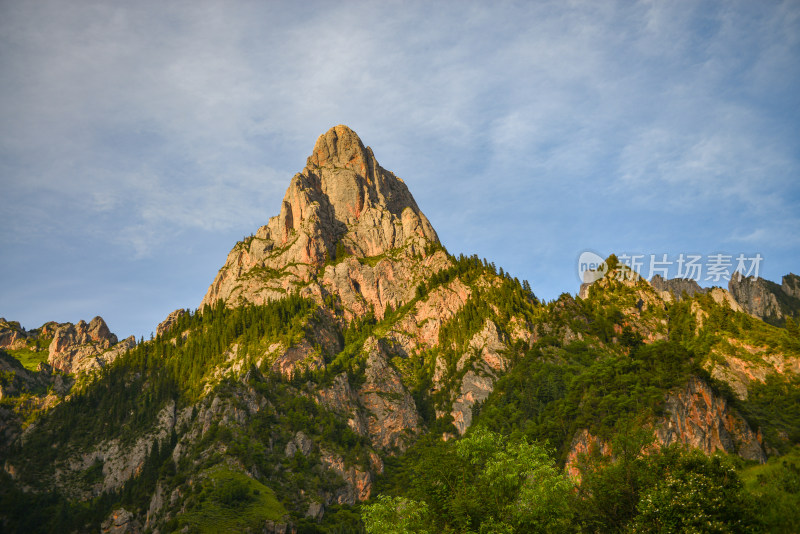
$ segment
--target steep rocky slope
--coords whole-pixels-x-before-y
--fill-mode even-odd
[[[746,277],[734,274],[729,281],[728,290],[734,298],[746,312],[767,322],[775,324],[782,324],[788,316],[797,318],[800,313],[800,277],[791,273],[783,277],[781,286],[764,278]]]

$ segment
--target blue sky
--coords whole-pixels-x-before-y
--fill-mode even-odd
[[[0,315],[34,328],[49,320],[74,322],[102,314],[117,335],[147,336],[173,308],[196,307],[233,244],[277,214],[290,177],[303,167],[317,137],[335,124],[349,124],[372,149],[381,164],[403,178],[451,253],[477,253],[532,284],[536,294],[547,299],[578,290],[577,258],[585,249],[601,253],[762,255],[760,275],[773,280],[800,269],[800,2],[604,1],[534,2],[7,2],[0,3],[0,278]]]

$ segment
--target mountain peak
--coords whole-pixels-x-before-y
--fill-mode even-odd
[[[240,300],[262,302],[285,294],[289,283],[302,284],[309,282],[322,264],[343,252],[358,257],[375,257],[396,249],[403,249],[413,254],[423,252],[429,242],[438,243],[438,236],[402,180],[379,165],[371,149],[365,146],[355,132],[345,125],[338,125],[319,136],[303,170],[293,177],[284,196],[279,214],[273,217],[249,239],[235,246],[202,302],[210,304],[218,300]],[[286,276],[256,277],[254,273],[286,273]]]
[[[345,125],[337,125],[318,137],[311,156],[307,159],[307,166],[312,168],[327,167],[351,169],[362,176],[367,176],[371,161],[375,159],[370,149],[365,147],[358,135],[352,129]]]

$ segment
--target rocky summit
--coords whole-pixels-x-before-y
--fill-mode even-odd
[[[413,254],[424,249],[428,243],[438,243],[437,234],[419,208],[402,180],[379,165],[372,152],[349,127],[339,125],[319,137],[304,169],[293,177],[282,202],[279,215],[273,217],[252,236],[234,247],[203,300],[202,305],[211,304],[219,300],[231,303],[249,302],[262,303],[284,295],[291,285],[308,282],[322,263],[347,255],[362,257],[376,257],[401,248]]]
[[[800,278],[790,273],[779,285],[765,280],[735,277],[727,288],[701,288],[692,280],[643,279],[609,256],[607,274],[549,303],[538,300],[531,287],[484,258],[449,254],[402,180],[379,165],[373,153],[349,127],[339,125],[319,137],[302,170],[291,179],[277,215],[233,247],[197,309],[176,309],[157,326],[154,340],[118,340],[100,317],[76,323],[48,323],[30,331],[13,321],[0,319],[0,529],[5,532],[425,532],[794,531],[800,520],[796,488],[800,471],[800,330],[797,323]]]

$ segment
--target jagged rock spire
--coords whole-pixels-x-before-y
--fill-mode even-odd
[[[367,176],[369,172],[368,162],[371,163],[374,158],[371,149],[365,147],[356,133],[346,125],[337,125],[318,137],[311,155],[307,160],[307,167],[314,168],[322,167],[347,168],[363,176]]]
[[[319,265],[335,256],[337,249],[361,257],[377,256],[401,247],[410,247],[412,251],[420,251],[429,242],[438,243],[438,236],[402,180],[379,165],[370,148],[365,146],[355,132],[347,126],[337,125],[319,137],[304,169],[292,178],[281,205],[280,213],[263,226],[249,242],[237,244],[203,300],[203,304],[210,304],[219,299],[241,298],[256,302],[270,299],[265,295],[254,299],[247,293],[260,292],[278,282],[282,292],[290,282],[288,278],[263,280],[258,289],[252,279],[253,268],[261,268],[271,273],[282,272],[295,281],[306,281]]]

